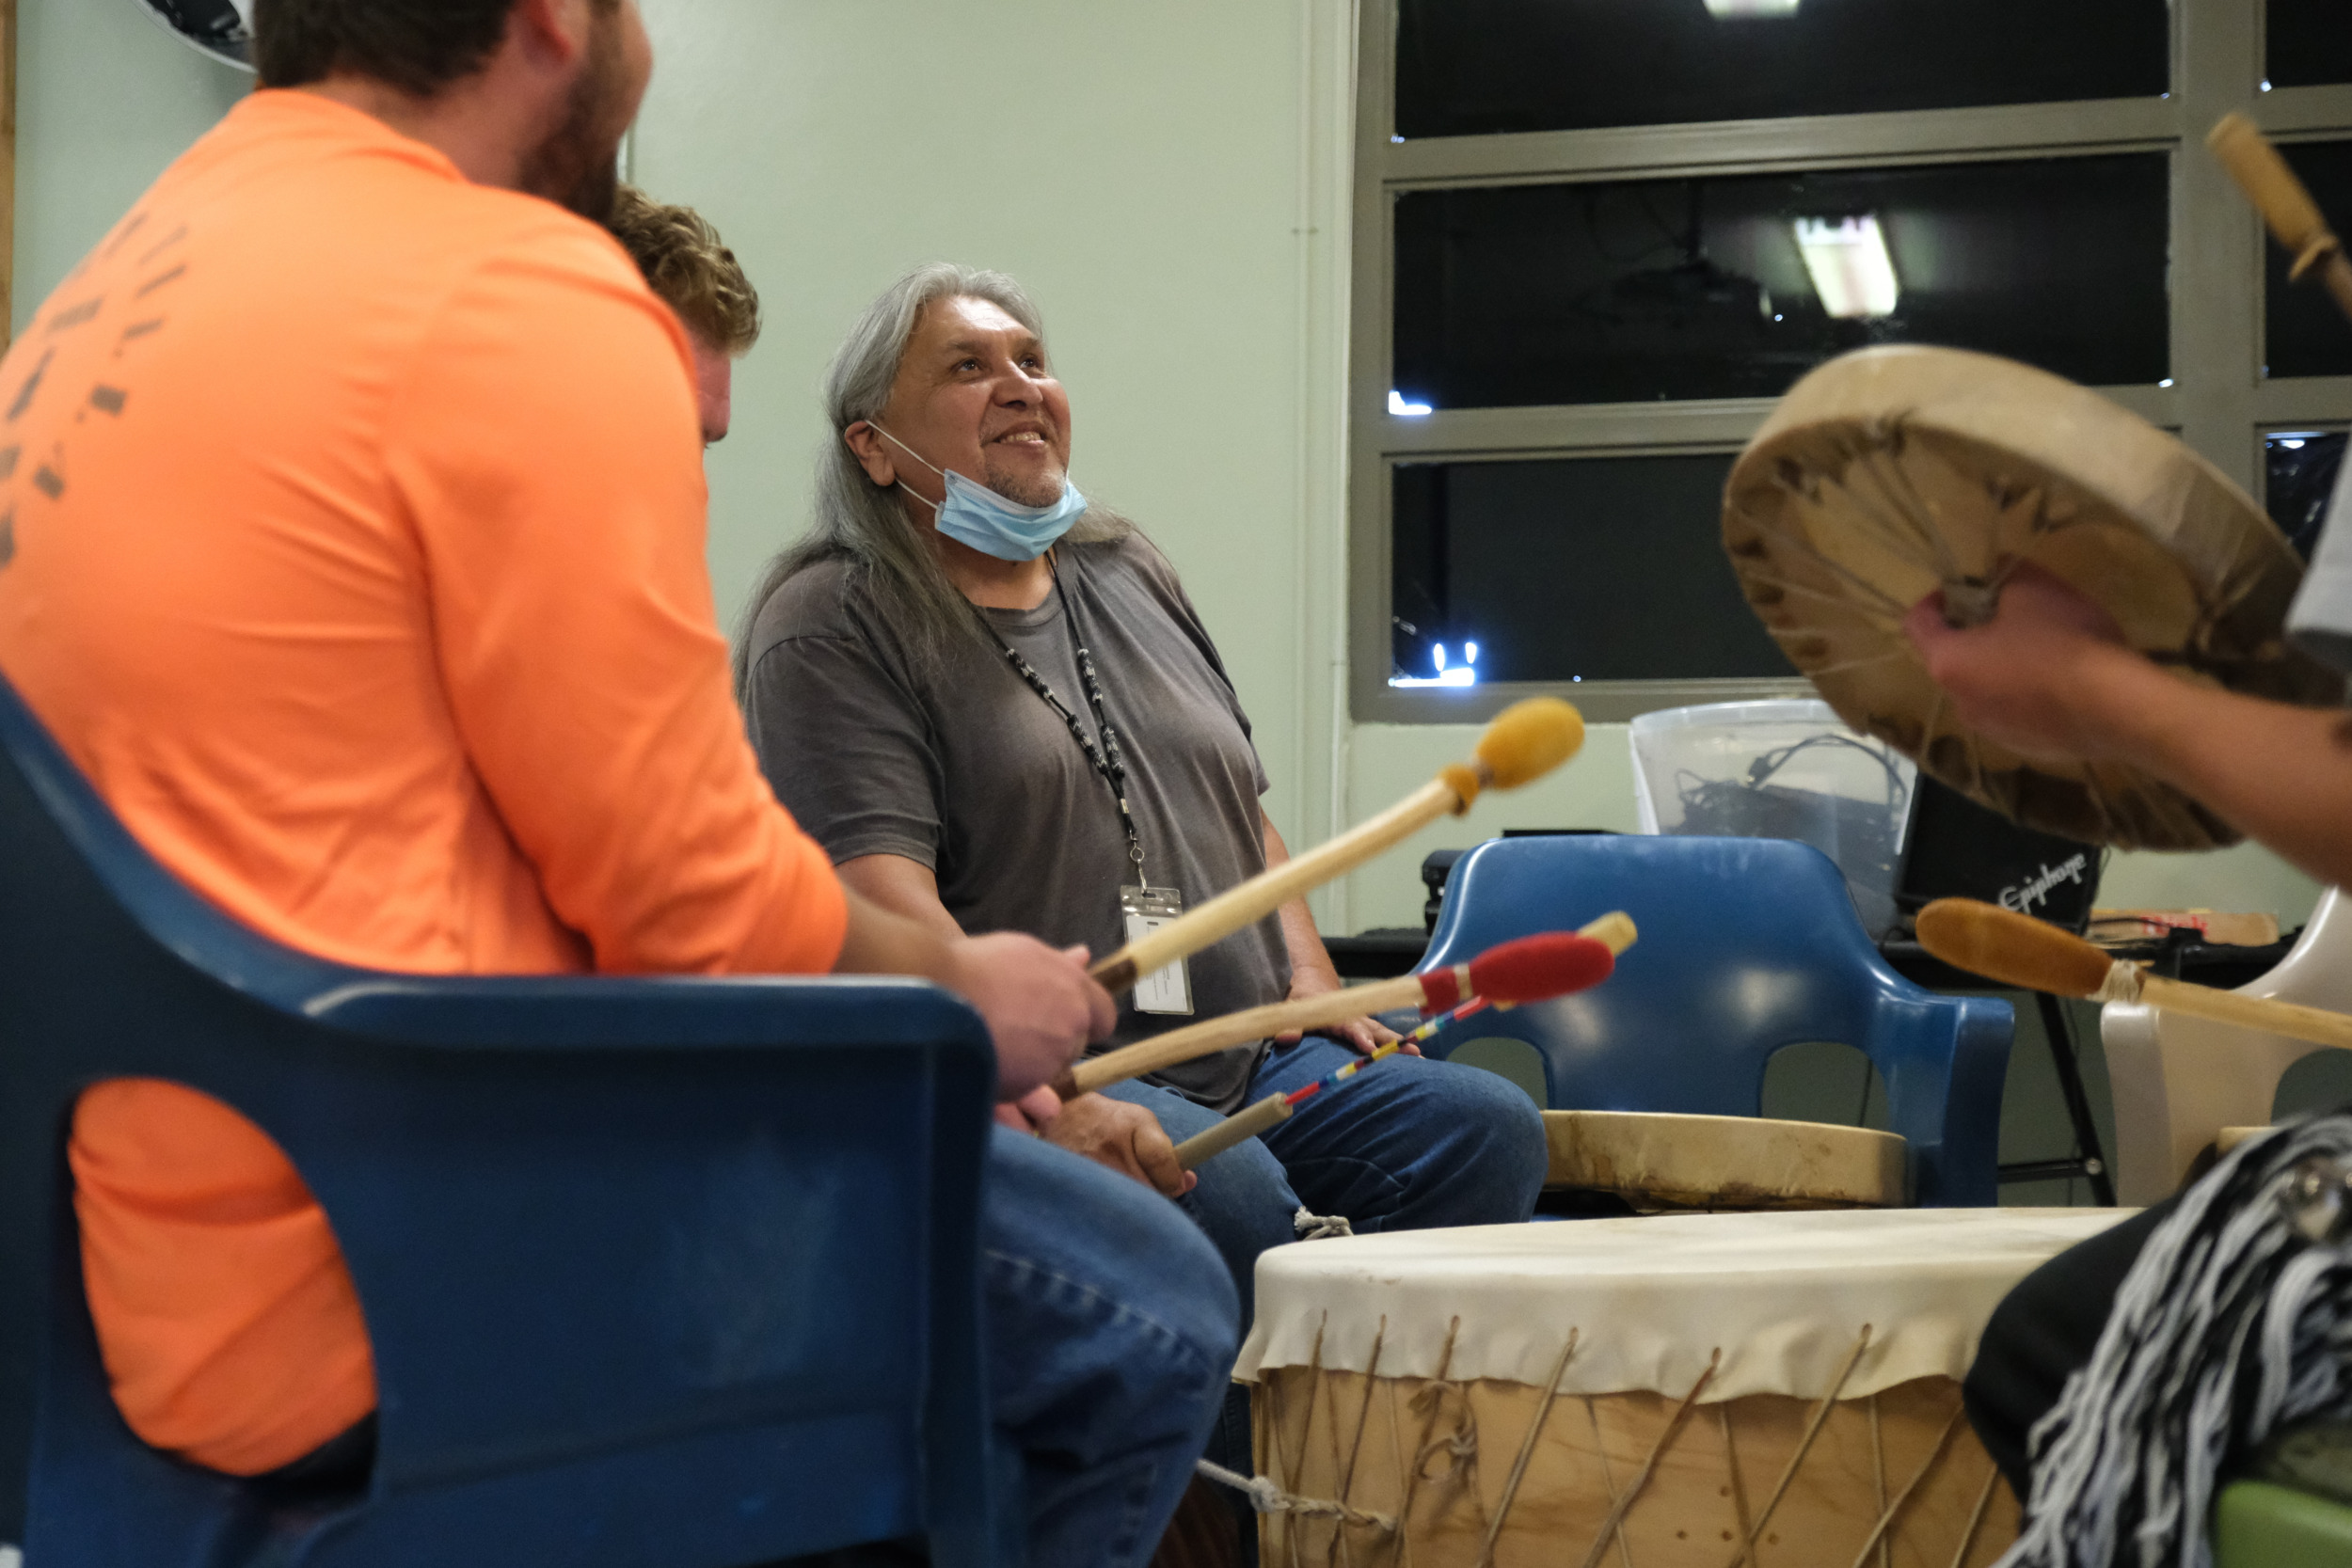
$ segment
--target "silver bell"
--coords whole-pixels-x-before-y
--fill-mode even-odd
[[[2328,1156],[2311,1156],[2290,1169],[2277,1195],[2280,1209],[2294,1229],[2312,1243],[2329,1243],[2343,1239],[2347,1229],[2352,1229],[2352,1170]]]

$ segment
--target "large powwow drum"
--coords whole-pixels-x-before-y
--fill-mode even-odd
[[[1265,1562],[1677,1568],[1960,1568],[1991,1563],[2015,1536],[2018,1508],[1964,1419],[1960,1385],[1991,1311],[2014,1284],[2046,1259],[2122,1218],[2115,1210],[1913,1211],[1684,1215],[1412,1232],[1305,1243],[1265,1253],[1257,1269],[1257,1318],[1236,1374],[1253,1383],[1256,1466],[1287,1498],[1260,1521]]]

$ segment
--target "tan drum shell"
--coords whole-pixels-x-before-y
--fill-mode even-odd
[[[1365,1522],[1276,1514],[1260,1516],[1260,1560],[1268,1565],[1347,1563],[1563,1568],[1631,1562],[1641,1568],[1985,1568],[2016,1538],[2019,1508],[1961,1413],[1959,1386],[1945,1378],[1923,1378],[1831,1407],[1748,1555],[1742,1547],[1808,1431],[1815,1402],[1770,1393],[1696,1406],[1661,1449],[1682,1401],[1645,1391],[1545,1399],[1543,1389],[1490,1379],[1454,1385],[1290,1366],[1263,1374],[1253,1398],[1257,1466],[1295,1497],[1344,1500],[1357,1512],[1403,1519],[1401,1533]],[[1600,1537],[1615,1504],[1657,1451],[1656,1463],[1614,1531]],[[1530,1427],[1542,1426],[1516,1490],[1509,1483]],[[1486,1556],[1486,1535],[1499,1512],[1503,1521]]]
[[[1952,349],[1883,345],[1841,356],[1811,372],[1788,392],[1742,453],[1726,484],[1722,537],[1748,600],[1782,648],[1851,728],[1887,740],[1941,781],[2026,825],[2087,842],[2167,849],[2227,846],[2241,835],[2184,794],[2133,768],[2031,761],[1962,726],[1900,630],[1901,610],[1940,586],[1951,600],[1984,599],[2009,559],[2032,560],[2101,602],[2136,644],[2191,678],[2288,702],[2330,705],[2341,698],[2342,679],[2286,643],[2281,628],[2302,570],[2289,545],[2244,490],[2177,439],[2087,388],[2010,360]]]
[[[1899,1207],[1906,1201],[1905,1139],[1890,1132],[1825,1124],[1751,1117],[1594,1111],[1545,1111],[1543,1115],[1549,1153],[1547,1187],[1610,1191],[1640,1211],[1677,1209],[1710,1211]]]

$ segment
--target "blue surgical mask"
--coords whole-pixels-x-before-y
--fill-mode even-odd
[[[1088,509],[1087,499],[1066,478],[1061,498],[1047,506],[1028,506],[1009,499],[955,471],[938,468],[871,420],[870,426],[916,461],[943,477],[945,500],[934,505],[899,482],[908,494],[934,507],[936,531],[960,543],[1002,561],[1022,562],[1036,560],[1062,537]]]

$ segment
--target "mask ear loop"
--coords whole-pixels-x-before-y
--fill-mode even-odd
[[[946,476],[946,471],[925,460],[910,447],[881,425],[878,420],[864,420],[870,428],[897,446],[909,456],[941,476],[944,482]],[[902,490],[938,514],[943,503],[930,501],[916,492],[901,479],[894,482],[894,486]]]

